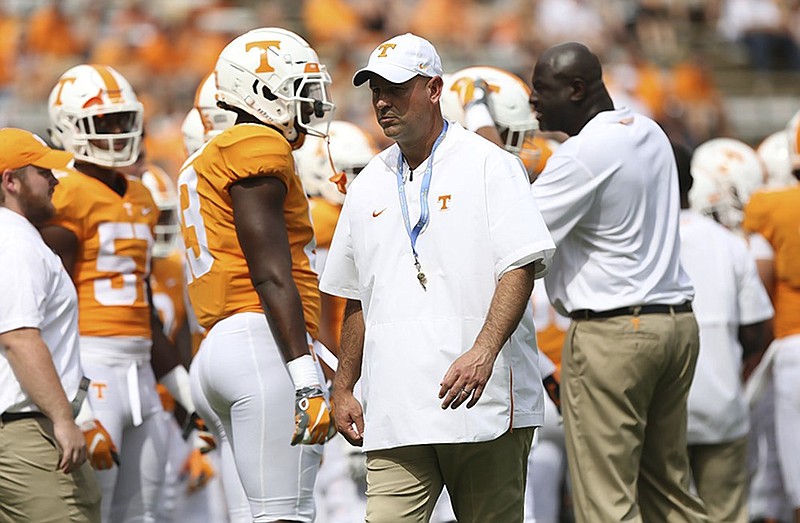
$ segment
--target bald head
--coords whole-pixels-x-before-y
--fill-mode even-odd
[[[613,109],[613,105],[603,83],[601,62],[585,45],[575,42],[571,42],[551,47],[542,53],[534,69],[531,103],[538,114],[540,126],[543,130],[565,132],[570,135],[577,134],[586,122],[600,112]]]
[[[539,60],[540,64],[551,69],[556,76],[566,78],[581,78],[588,83],[593,82],[602,82],[602,70],[599,58],[584,45],[576,42],[570,42],[552,47],[543,52]]]

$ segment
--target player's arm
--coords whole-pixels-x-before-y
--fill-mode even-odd
[[[65,268],[69,274],[74,280],[74,271],[79,244],[77,236],[71,231],[63,227],[56,225],[46,225],[40,229],[41,235],[47,245],[59,255]]]
[[[74,422],[72,408],[62,387],[50,353],[38,329],[32,328],[21,328],[0,334],[0,343],[6,348],[5,355],[19,384],[44,415],[52,421],[57,444],[62,455],[58,467],[67,474],[86,460],[86,443],[82,432]]]
[[[465,115],[465,124],[466,128],[473,131],[477,134],[503,148],[505,144],[497,129],[495,122],[488,105],[488,98],[490,95],[490,89],[486,82],[482,79],[478,79],[472,84],[472,88],[463,88],[459,94],[459,98],[462,103]]]
[[[292,277],[292,264],[290,247],[284,217],[284,202],[287,190],[283,182],[275,177],[264,176],[240,180],[231,186],[229,191],[233,202],[234,220],[240,245],[246,259],[253,285],[261,300],[264,312],[284,361],[289,362],[309,354],[301,297]]]
[[[743,349],[742,358],[743,362],[742,373],[745,382],[752,372],[761,360],[770,340],[771,320],[766,320],[757,323],[746,325],[741,325],[738,330],[738,338]]]
[[[180,359],[179,353],[174,345],[163,332],[163,325],[158,315],[157,310],[153,303],[152,294],[152,289],[149,278],[146,281],[147,297],[150,309],[150,319],[152,335],[152,345],[151,364],[156,377],[159,381],[178,366],[182,365]]]
[[[334,413],[337,429],[352,445],[359,446],[363,445],[363,438],[364,424],[362,407],[353,394],[354,386],[360,377],[362,364],[365,327],[362,307],[360,301],[348,299],[343,318],[339,351],[339,365],[335,375],[332,396],[332,401],[336,407]]]
[[[500,279],[496,288],[483,326],[470,350],[463,354],[453,362],[443,378],[438,397],[443,400],[442,408],[456,408],[470,398],[467,408],[473,407],[480,398],[491,375],[496,358],[503,346],[517,327],[533,290],[537,260],[519,268],[508,271]]]
[[[235,225],[239,242],[247,262],[253,286],[259,296],[266,319],[296,389],[295,420],[296,425],[292,444],[308,444],[323,443],[335,434],[335,429],[330,421],[330,410],[324,394],[315,363],[309,351],[301,297],[293,278],[291,253],[284,215],[284,203],[288,189],[279,178],[268,176],[241,179],[232,185],[229,190],[233,206]]]

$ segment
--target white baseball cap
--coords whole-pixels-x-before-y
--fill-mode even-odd
[[[402,35],[396,36],[381,44],[371,53],[367,66],[356,72],[353,78],[353,84],[357,87],[368,80],[370,74],[375,74],[392,83],[398,84],[403,83],[418,75],[429,77],[439,76],[443,74],[441,60],[433,45],[427,40],[411,33],[407,33]]]

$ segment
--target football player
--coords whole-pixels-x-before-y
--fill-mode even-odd
[[[160,333],[153,329],[154,315],[148,296],[148,279],[153,233],[159,213],[149,193],[139,180],[122,174],[120,169],[132,165],[139,155],[143,109],[128,81],[112,68],[101,65],[79,65],[68,70],[60,78],[50,94],[48,103],[51,138],[55,144],[75,154],[74,171],[57,173],[59,183],[53,197],[57,217],[41,231],[44,239],[60,256],[76,285],[79,298],[79,329],[81,337],[81,357],[87,376],[91,379],[90,396],[95,413],[120,449],[120,465],[97,473],[103,495],[102,520],[116,522],[150,520],[155,517],[156,500],[163,481],[163,462],[166,452],[166,428],[159,415],[163,411],[154,387],[156,378],[151,362],[151,348]],[[165,351],[159,365],[164,374],[172,373],[178,362]]]
[[[210,459],[215,470],[219,470],[229,523],[248,523],[252,520],[250,507],[237,472],[230,445],[221,422],[200,393],[192,395],[199,402],[199,409],[206,414],[209,427],[215,435],[218,441],[219,453],[212,453],[203,457]],[[207,141],[235,123],[235,113],[221,109],[216,106],[216,90],[213,71],[198,86],[192,109],[187,113],[181,128],[187,157],[194,155]],[[180,512],[182,518],[192,514],[198,508],[208,508],[212,510],[218,509],[216,486],[213,481],[201,494],[203,501],[197,501],[198,493],[194,492],[186,499],[193,503],[192,510]],[[186,304],[187,321],[192,338],[192,356],[196,353],[205,331],[199,324],[191,306]],[[204,468],[195,468],[198,472],[202,472]],[[185,251],[181,248],[182,260]]]
[[[766,173],[764,166],[755,150],[743,142],[733,138],[714,138],[703,143],[694,150],[691,162],[691,174],[695,182],[689,194],[691,208],[714,219],[719,223],[736,232],[741,232],[742,211],[752,194],[763,187],[766,181]]]
[[[292,150],[302,145],[307,135],[325,137],[334,107],[328,96],[330,78],[314,51],[300,36],[279,28],[261,28],[235,38],[222,50],[215,68],[217,107],[236,113],[236,124],[214,137],[185,162],[179,177],[181,227],[189,269],[189,293],[193,310],[206,335],[191,365],[193,392],[201,409],[207,405],[220,421],[230,441],[239,477],[249,500],[253,521],[312,521],[314,517],[313,485],[320,460],[320,446],[334,434],[322,373],[309,348],[309,338],[318,335],[319,296],[312,258],[314,242],[306,196],[294,169]]]
[[[774,252],[771,280],[768,286],[775,310],[774,327],[774,340],[760,366],[770,375],[774,392],[774,419],[778,461],[785,491],[794,513],[794,522],[800,523],[800,447],[797,436],[800,426],[800,389],[796,386],[800,377],[800,271],[797,259],[800,254],[800,205],[800,185],[795,184],[785,188],[759,192],[751,198],[745,209],[742,227],[747,233],[757,233],[765,237]],[[790,163],[793,175],[800,180],[800,110],[789,123],[787,129]]]
[[[502,69],[486,66],[472,66],[445,76],[441,105],[444,118],[457,122],[519,157],[528,171],[531,184],[542,171],[547,160],[557,145],[550,140],[536,134],[538,124],[529,105],[530,89],[519,77]]]

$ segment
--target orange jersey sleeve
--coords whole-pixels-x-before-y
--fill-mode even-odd
[[[147,300],[145,283],[150,267],[150,251],[153,241],[153,230],[158,218],[158,210],[146,188],[136,179],[127,176],[127,188],[123,197],[99,180],[74,171],[56,173],[59,181],[52,199],[57,213],[51,223],[71,231],[77,237],[78,247],[73,278],[78,293],[79,305],[79,331],[82,336],[98,336],[102,337],[131,336],[151,337],[150,322],[150,307]]]
[[[774,326],[776,338],[800,333],[800,264],[798,260],[800,256],[800,186],[782,190],[758,192],[752,196],[745,210],[743,228],[748,232],[761,234],[768,240],[775,252],[775,271],[776,283],[774,295],[774,303],[775,313]]]
[[[314,197],[309,200],[311,214],[317,249],[329,249],[339,216],[341,212],[341,206],[329,202],[322,198]]]
[[[312,268],[310,258],[315,244],[307,199],[299,178],[296,174],[290,145],[280,133],[266,126],[255,124],[240,124],[229,128],[206,144],[199,154],[190,158],[183,167],[179,180],[179,192],[181,207],[181,228],[190,272],[189,291],[190,299],[200,325],[208,330],[217,322],[239,312],[262,312],[260,300],[251,282],[248,267],[237,238],[229,189],[232,184],[249,177],[273,176],[281,180],[288,188],[284,205],[284,217],[291,250],[293,279],[301,296],[307,330],[312,336],[316,336],[320,308],[317,275]]]
[[[151,282],[153,297],[153,303],[163,324],[165,333],[172,343],[176,340],[178,333],[187,321],[184,294],[185,289],[183,267],[183,257],[180,252],[176,252],[166,258],[153,258],[152,263]]]

